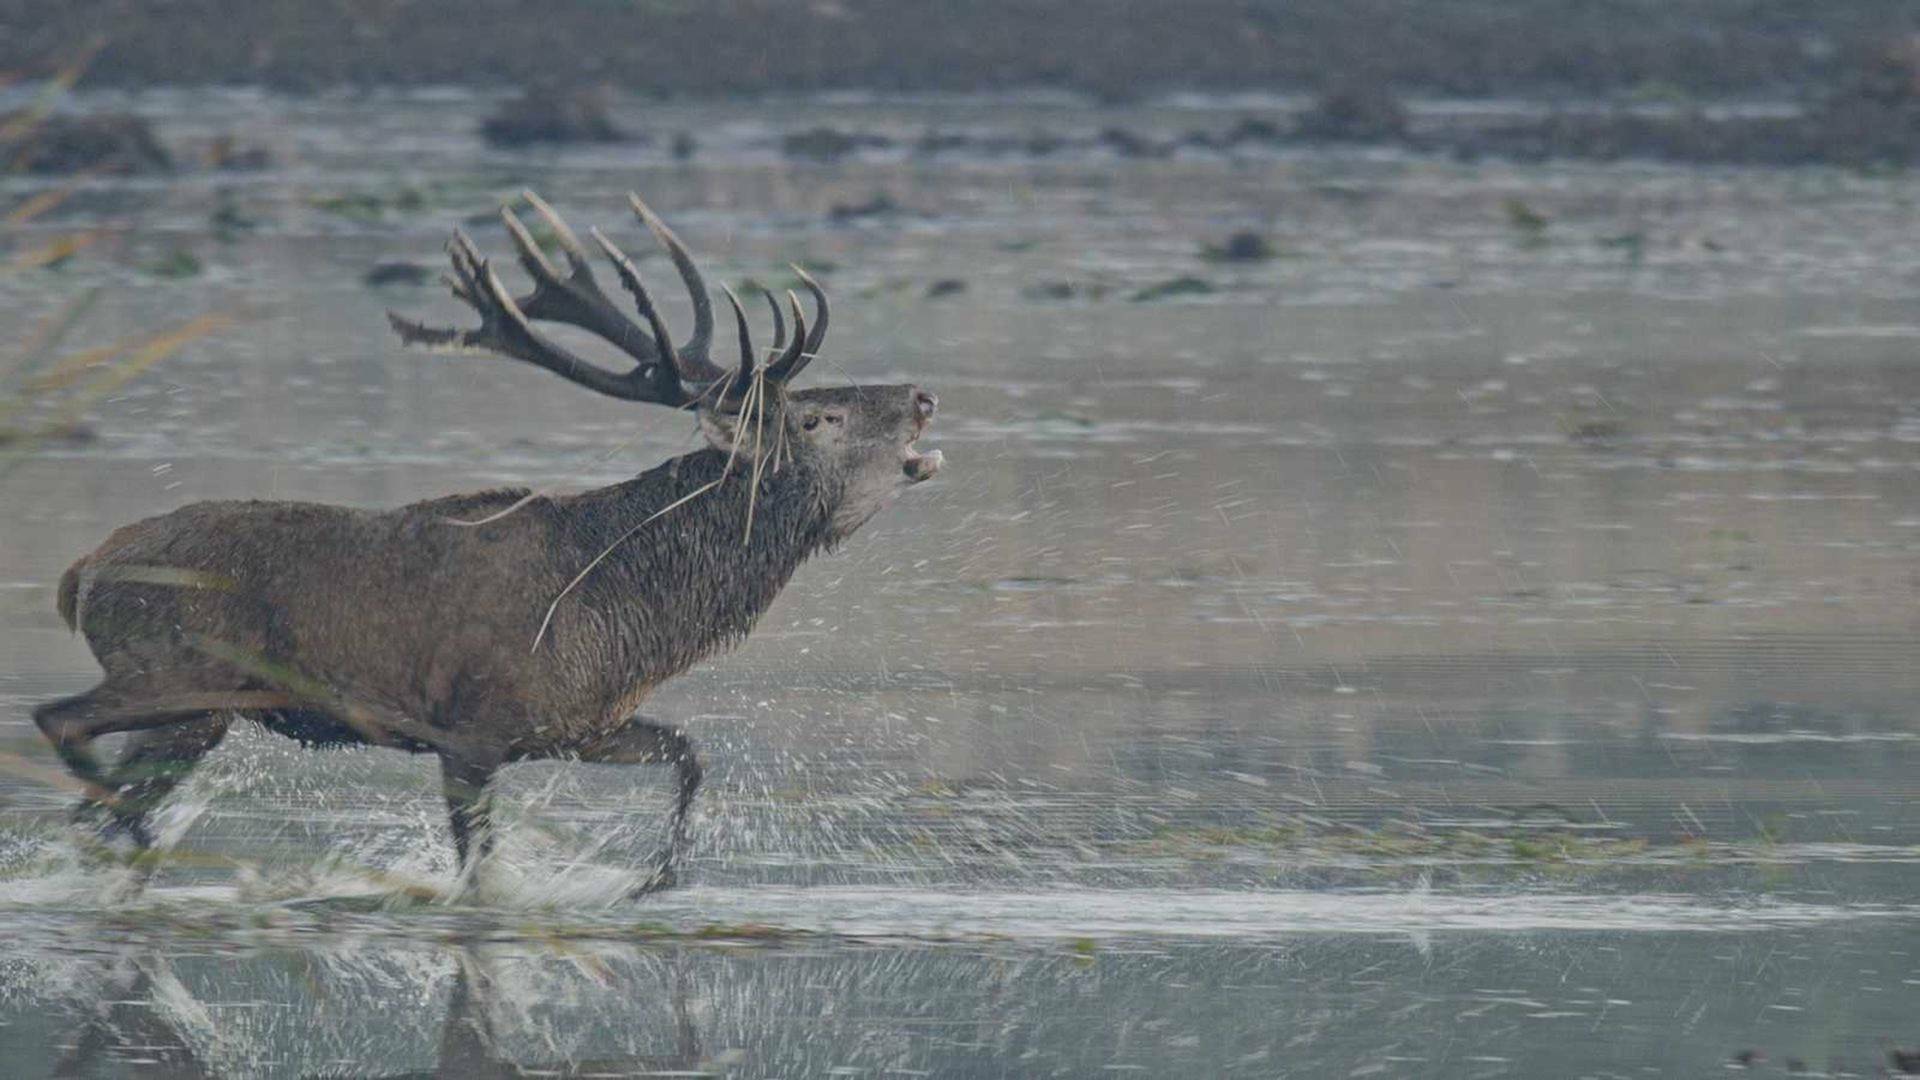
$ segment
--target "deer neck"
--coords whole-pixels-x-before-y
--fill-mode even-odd
[[[592,507],[587,558],[612,549],[583,586],[581,600],[608,618],[619,642],[615,660],[640,684],[653,684],[744,638],[804,560],[830,543],[834,492],[824,476],[796,462],[763,471],[756,489],[751,469],[710,449],[673,460],[628,482],[594,493],[603,497]]]

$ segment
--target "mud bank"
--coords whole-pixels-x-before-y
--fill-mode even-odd
[[[1096,0],[1068,5],[1016,0],[951,5],[893,0],[849,0],[829,5],[787,5],[748,1],[545,4],[506,0],[480,8],[450,0],[346,2],[184,0],[162,6],[17,0],[0,5],[0,71],[27,68],[104,36],[106,43],[90,81],[118,85],[253,83],[296,89],[342,85],[527,84],[549,79],[557,71],[638,91],[695,95],[839,89],[972,91],[1048,85],[1117,99],[1172,90],[1315,89],[1361,73],[1406,92],[1473,96],[1664,89],[1711,95],[1771,94],[1828,82],[1849,54],[1920,31],[1920,11],[1898,0],[1819,5],[1780,0],[1726,4],[1623,0],[1511,3],[1408,0],[1201,0],[1177,5],[1136,0]]]

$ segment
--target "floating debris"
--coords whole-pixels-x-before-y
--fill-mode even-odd
[[[215,137],[202,148],[200,155],[201,164],[207,168],[223,171],[247,172],[260,171],[270,168],[276,163],[274,153],[265,146],[244,142],[232,134],[223,134]]]
[[[1297,137],[1315,141],[1374,142],[1400,140],[1407,134],[1408,116],[1406,108],[1391,91],[1377,83],[1355,83],[1335,87],[1320,96],[1310,108],[1299,117],[1296,128]]]
[[[1272,259],[1278,254],[1277,250],[1263,234],[1250,230],[1240,230],[1231,234],[1222,242],[1204,244],[1201,251],[1202,258],[1217,262],[1256,262]]]
[[[316,196],[308,199],[308,205],[323,212],[339,217],[363,223],[374,224],[384,222],[390,210],[416,211],[425,207],[426,200],[416,189],[408,188],[391,197],[364,192],[353,192]]]
[[[1022,290],[1022,295],[1030,300],[1049,301],[1098,300],[1104,298],[1111,291],[1109,286],[1096,282],[1076,282],[1055,280],[1037,283]]]
[[[230,191],[222,190],[216,197],[216,205],[209,215],[208,223],[214,238],[223,243],[232,243],[243,235],[256,231],[263,222],[242,209],[235,195]]]
[[[1110,127],[1100,131],[1098,141],[1102,146],[1124,158],[1143,159],[1162,158],[1170,156],[1173,150],[1172,146],[1122,128]]]
[[[491,144],[502,147],[518,147],[546,143],[607,143],[627,141],[632,137],[614,124],[610,114],[610,91],[605,85],[585,88],[529,88],[519,98],[503,104],[499,110],[481,123],[480,133]]]
[[[415,287],[429,284],[434,280],[435,272],[432,268],[416,263],[401,261],[390,261],[376,264],[367,271],[363,278],[364,284],[375,288],[395,286]]]
[[[862,203],[837,203],[830,207],[828,214],[829,220],[836,223],[846,223],[865,218],[892,215],[901,212],[902,207],[892,196],[884,192],[878,192]]]
[[[885,149],[893,146],[893,139],[872,133],[848,132],[829,127],[822,126],[785,135],[781,141],[782,152],[788,157],[820,162],[833,162],[859,151],[869,149]]]
[[[1519,234],[1522,245],[1528,247],[1543,246],[1547,241],[1546,233],[1550,224],[1549,218],[1518,197],[1510,197],[1503,200],[1501,206],[1509,227]]]
[[[1145,287],[1132,294],[1129,299],[1134,302],[1150,302],[1189,296],[1209,295],[1219,291],[1213,284],[1201,278],[1190,276],[1180,276]]]
[[[46,175],[88,174],[125,176],[172,172],[174,162],[145,119],[131,114],[105,114],[90,116],[36,116],[22,109],[0,115],[0,172]]]
[[[159,258],[145,265],[144,269],[151,276],[169,279],[178,279],[196,277],[203,273],[205,268],[204,264],[190,249],[183,247],[173,247]]]

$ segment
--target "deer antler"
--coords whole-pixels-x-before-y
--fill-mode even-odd
[[[510,206],[500,212],[520,264],[535,283],[531,293],[513,298],[466,234],[457,228],[447,248],[453,273],[444,279],[455,297],[480,314],[481,326],[471,330],[432,327],[389,312],[389,321],[404,343],[446,349],[489,351],[540,366],[591,390],[620,399],[685,407],[705,398],[716,384],[739,374],[712,361],[713,315],[708,289],[692,256],[680,239],[637,195],[629,195],[630,207],[667,251],[691,297],[695,326],[687,341],[675,346],[631,259],[596,230],[589,230],[647,324],[644,329],[619,311],[600,286],[580,240],[552,208],[530,190],[523,197],[553,233],[568,263],[564,275],[551,261]],[[818,317],[810,335],[795,303],[796,337],[764,375],[774,383],[784,383],[804,367],[824,337],[828,302],[818,283],[795,267],[815,299]],[[533,328],[533,320],[564,323],[585,329],[610,342],[637,363],[630,371],[618,374],[583,358]],[[786,341],[775,304],[776,349]]]

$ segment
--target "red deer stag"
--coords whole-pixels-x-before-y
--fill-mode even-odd
[[[811,324],[790,290],[791,338],[774,298],[774,349],[759,363],[740,301],[726,290],[739,331],[739,365],[727,370],[709,358],[714,316],[704,281],[685,245],[635,196],[631,207],[665,248],[693,299],[694,331],[676,346],[630,259],[596,230],[591,233],[646,325],[624,316],[601,288],[582,243],[543,201],[525,195],[565,252],[564,272],[541,251],[510,206],[501,215],[534,289],[515,298],[463,233],[450,241],[452,294],[480,315],[476,330],[437,329],[389,315],[403,343],[495,353],[539,366],[605,396],[693,411],[708,445],[613,486],[562,497],[507,489],[454,496],[381,511],[282,501],[205,501],[119,529],[60,579],[58,613],[86,637],[106,676],[93,690],[36,708],[34,720],[85,791],[80,813],[143,851],[152,841],[147,815],[241,717],[309,745],[368,744],[437,755],[462,875],[489,850],[488,782],[504,764],[533,759],[674,766],[678,778],[669,837],[639,892],[671,885],[702,767],[681,730],[635,713],[655,686],[744,637],[804,559],[845,539],[906,487],[934,476],[943,457],[913,446],[935,414],[936,397],[912,384],[788,390],[818,350],[829,319],[825,292],[802,272],[816,307]],[[540,319],[584,328],[620,348],[635,365],[621,374],[586,360],[538,331]],[[112,769],[103,768],[89,744],[114,731],[134,734]]]

